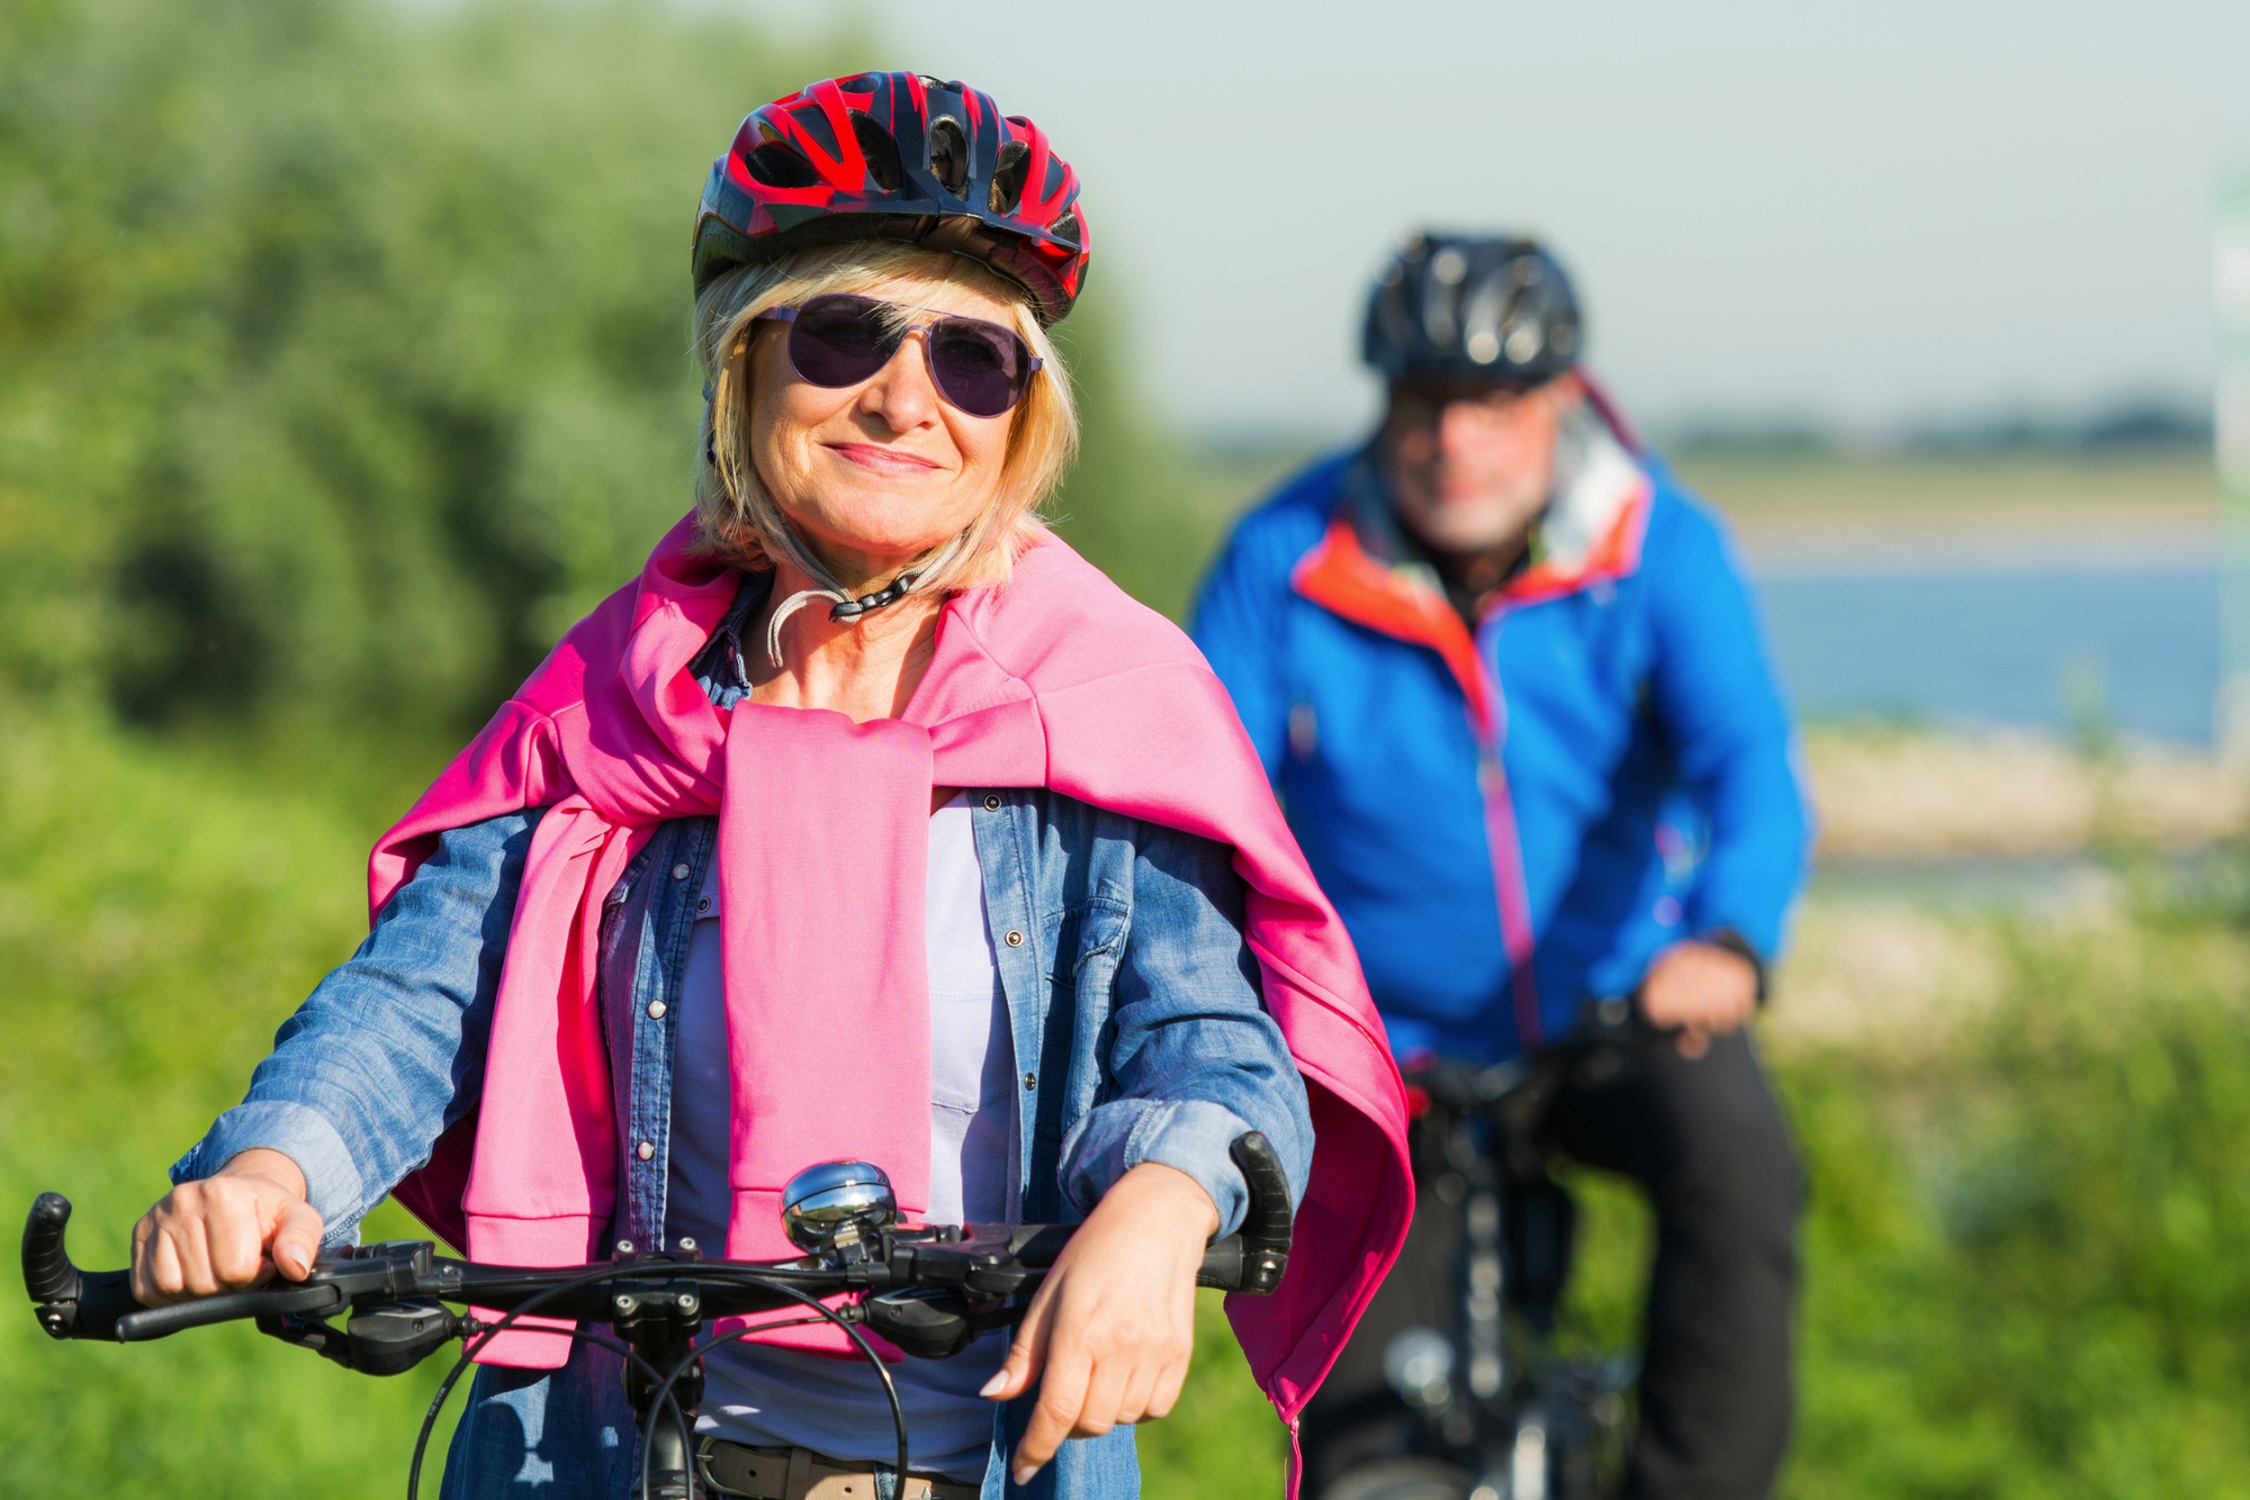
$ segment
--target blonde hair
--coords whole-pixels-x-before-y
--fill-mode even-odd
[[[1048,534],[1037,512],[1057,486],[1077,450],[1079,426],[1066,370],[1023,289],[978,263],[951,253],[880,241],[857,241],[803,248],[771,264],[736,269],[713,279],[697,297],[694,349],[712,395],[706,406],[695,484],[699,532],[706,553],[731,566],[759,571],[784,558],[817,583],[842,595],[840,586],[788,521],[755,471],[750,427],[747,352],[752,323],[763,312],[829,293],[866,293],[900,279],[969,286],[1009,302],[1014,327],[1043,363],[1014,410],[1002,471],[991,502],[964,531],[916,561],[936,566],[913,582],[916,594],[1005,583],[1018,554]]]

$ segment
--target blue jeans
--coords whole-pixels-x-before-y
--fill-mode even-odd
[[[630,1500],[639,1481],[640,1446],[634,1416],[622,1392],[622,1359],[607,1349],[580,1341],[568,1365],[557,1371],[480,1368],[445,1463],[441,1500]],[[1132,1427],[1120,1427],[1101,1439],[1070,1440],[1028,1487],[1009,1485],[1003,1459],[1028,1421],[1033,1401],[1025,1397],[1002,1408],[983,1488],[983,1500],[1051,1500],[1064,1495],[1099,1495],[1104,1500],[1136,1500],[1140,1484]],[[876,1500],[893,1500],[895,1477],[878,1469]]]

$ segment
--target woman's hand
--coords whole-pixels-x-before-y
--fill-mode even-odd
[[[1662,953],[1648,971],[1641,992],[1641,1009],[1648,1022],[1660,1028],[1679,1030],[1678,1051],[1692,1060],[1706,1053],[1711,1036],[1728,1034],[1745,1024],[1756,1011],[1758,979],[1756,968],[1738,953],[1710,943],[1683,940]]]
[[[1166,1416],[1179,1396],[1193,1350],[1195,1277],[1219,1217],[1210,1196],[1192,1177],[1153,1161],[1130,1170],[1113,1185],[1069,1242],[1034,1298],[1002,1369],[981,1392],[992,1400],[1011,1400],[1039,1382],[1040,1394],[1030,1423],[1013,1456],[1013,1479],[1021,1486],[1049,1461],[1065,1438],[1102,1436],[1118,1425]]]
[[[142,1305],[157,1306],[261,1285],[279,1271],[287,1280],[302,1281],[309,1273],[322,1238],[323,1218],[308,1202],[305,1178],[293,1160],[279,1152],[255,1147],[232,1158],[212,1178],[178,1185],[143,1216],[134,1229],[131,1291]]]

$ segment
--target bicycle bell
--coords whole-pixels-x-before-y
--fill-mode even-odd
[[[810,1166],[789,1179],[782,1192],[782,1215],[787,1236],[798,1247],[814,1254],[855,1242],[896,1221],[896,1199],[890,1181],[881,1168],[863,1161],[837,1160]]]

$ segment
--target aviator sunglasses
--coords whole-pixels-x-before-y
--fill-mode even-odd
[[[983,418],[998,417],[1013,408],[1042,364],[1017,332],[993,321],[960,316],[938,316],[914,323],[911,310],[867,296],[827,293],[798,306],[772,308],[758,315],[759,320],[788,323],[787,355],[795,373],[810,384],[826,388],[847,387],[868,379],[889,363],[912,332],[923,334],[928,367],[940,397],[966,414]]]

